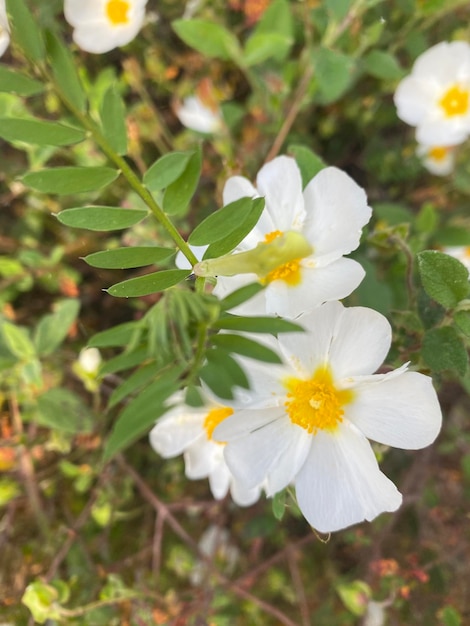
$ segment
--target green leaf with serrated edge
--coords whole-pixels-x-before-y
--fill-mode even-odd
[[[189,151],[185,152],[173,152],[160,157],[146,172],[143,177],[144,184],[152,191],[158,191],[167,187],[181,176],[187,167],[189,160],[195,153],[194,151]]]
[[[256,282],[244,286],[236,290],[229,294],[224,298],[220,302],[220,306],[222,310],[229,310],[245,302],[254,296],[261,291],[264,287],[260,283]]]
[[[102,365],[99,370],[99,375],[102,376],[131,369],[139,365],[147,359],[148,353],[147,347],[145,346],[129,352],[124,352],[110,359],[103,364]]]
[[[126,322],[96,334],[87,342],[87,347],[95,347],[99,348],[108,347],[114,347],[127,346],[134,340],[135,336],[140,334],[142,331],[142,325],[140,321],[138,322],[133,321],[131,322]]]
[[[467,370],[468,356],[464,343],[453,327],[447,326],[446,327],[436,328],[430,330],[425,333],[422,344],[422,356],[425,362],[433,372],[439,372],[445,370],[452,370],[463,376]]]
[[[285,489],[273,495],[272,504],[272,509],[274,517],[280,522],[283,518],[286,510],[286,491]]]
[[[84,132],[75,128],[58,123],[46,121],[17,118],[0,118],[0,137],[7,141],[12,142],[19,141],[36,145],[44,145],[61,146],[74,144],[83,141],[86,136]]]
[[[33,63],[37,63],[44,59],[45,55],[45,48],[40,29],[24,0],[6,0],[6,9],[9,19],[9,23],[12,40],[22,49],[25,54]]]
[[[279,318],[274,318],[262,316],[248,317],[243,317],[227,315],[218,319],[213,325],[213,328],[244,332],[263,333],[276,334],[286,332],[302,332],[304,329],[296,323]]]
[[[283,362],[278,354],[271,349],[253,340],[241,335],[223,334],[219,334],[211,337],[211,343],[229,352],[233,352],[253,359],[265,362],[278,364]]]
[[[199,377],[212,391],[215,395],[221,398],[230,400],[233,399],[232,387],[234,386],[230,376],[226,371],[220,369],[219,365],[210,362],[206,362],[199,372]]]
[[[363,61],[365,70],[367,73],[376,78],[389,81],[393,81],[401,79],[404,75],[404,71],[400,66],[396,58],[388,52],[377,50],[373,50],[365,56]]]
[[[109,294],[115,297],[138,297],[148,295],[162,291],[177,284],[190,275],[191,271],[187,270],[177,270],[165,270],[158,272],[120,282],[106,290]]]
[[[66,337],[69,330],[76,319],[80,308],[80,300],[70,299],[57,302],[55,305],[54,312],[41,318],[35,330],[34,341],[38,355],[45,356],[53,353]]]
[[[45,88],[44,84],[27,76],[2,65],[0,65],[0,92],[14,93],[20,96],[27,97],[43,92]]]
[[[244,66],[249,67],[264,62],[270,59],[280,60],[286,57],[293,43],[292,37],[277,33],[254,33],[248,40],[244,49],[243,58]]]
[[[119,175],[120,171],[105,167],[71,167],[67,166],[45,169],[28,173],[23,177],[22,182],[27,186],[44,193],[49,193],[61,195],[95,191],[104,187],[114,181]]]
[[[127,247],[108,250],[98,252],[87,255],[84,259],[90,266],[98,268],[113,269],[121,269],[136,268],[158,263],[169,258],[175,253],[175,249],[153,246],[147,246],[143,247]]]
[[[160,364],[150,363],[133,372],[130,376],[113,391],[109,399],[108,408],[112,408],[128,396],[144,386],[151,380],[156,378],[161,369]]]
[[[302,179],[302,185],[304,189],[308,183],[320,171],[326,167],[326,165],[324,161],[310,149],[305,146],[299,145],[290,145],[287,152],[293,156],[296,161],[301,173]]]
[[[469,294],[470,288],[468,271],[463,264],[451,256],[432,250],[429,250],[418,253],[417,258],[419,271],[421,280],[426,293],[438,303],[447,308],[451,308],[456,306],[460,300],[464,299]]]
[[[172,27],[179,37],[189,46],[193,48],[209,58],[213,57],[225,60],[236,59],[240,58],[241,54],[239,43],[237,39],[232,33],[222,26],[213,22],[200,19],[180,19],[172,22]]]
[[[242,367],[231,357],[229,353],[224,350],[212,348],[206,352],[206,357],[209,363],[212,363],[216,365],[225,372],[226,372],[230,379],[232,384],[247,389],[250,387],[248,379]]]
[[[169,185],[164,192],[163,201],[163,209],[170,215],[183,215],[188,207],[189,203],[195,192],[200,178],[202,163],[202,158],[201,151],[199,150],[191,155],[183,172],[180,177]]]
[[[167,409],[164,405],[165,401],[179,389],[179,378],[183,371],[183,367],[174,367],[169,371],[164,373],[154,382],[140,392],[138,396],[129,403],[120,414],[107,441],[104,452],[104,461],[108,460],[115,454],[130,444],[146,432]]]
[[[458,311],[454,313],[453,319],[454,323],[460,331],[468,337],[470,337],[470,310],[461,310],[463,311]]]
[[[57,214],[57,219],[63,224],[67,226],[97,231],[108,231],[125,229],[138,223],[148,216],[149,212],[144,209],[125,209],[116,207],[102,206],[87,206],[67,209]]]
[[[113,84],[105,93],[100,108],[100,116],[103,132],[106,138],[112,147],[119,155],[123,155],[127,153],[127,138],[126,115],[126,109],[123,101],[119,93]]]
[[[257,223],[264,209],[265,198],[258,198],[253,201],[252,208],[246,219],[236,228],[224,238],[209,245],[209,246],[204,255],[204,259],[212,258],[224,255],[232,251],[251,231]]]
[[[355,59],[340,52],[334,51],[328,48],[319,48],[314,53],[313,62],[316,69],[315,75],[323,104],[328,104],[337,100],[345,93],[352,83],[354,77],[355,65]]]
[[[70,433],[91,432],[93,425],[93,417],[88,408],[79,396],[66,389],[60,388],[48,390],[37,398],[37,408],[36,419],[39,424],[46,427]]]
[[[16,325],[7,321],[3,321],[0,328],[4,341],[6,347],[10,353],[19,358],[27,360],[32,358],[37,354],[33,343],[31,340],[27,329]]]
[[[57,34],[51,31],[46,31],[46,47],[52,71],[55,79],[64,96],[76,107],[82,112],[86,111],[87,99],[82,84],[78,75],[74,61],[69,49],[59,37]]]
[[[223,239],[248,218],[255,205],[256,200],[248,197],[243,197],[221,208],[210,215],[197,225],[188,238],[188,242],[192,245],[200,246],[212,243]]]

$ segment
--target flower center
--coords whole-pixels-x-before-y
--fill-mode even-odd
[[[469,90],[461,89],[458,85],[454,85],[448,89],[448,90],[440,101],[439,103],[447,117],[453,117],[459,115],[463,115],[467,113],[469,109]]]
[[[109,20],[113,25],[117,25],[126,24],[129,22],[128,13],[130,6],[129,2],[125,0],[109,0],[106,5],[106,13]]]
[[[300,261],[302,259],[295,259],[279,266],[270,272],[261,280],[262,284],[268,284],[276,280],[282,280],[291,286],[297,285],[301,282]],[[270,243],[283,234],[280,230],[275,230],[265,235],[264,243]]]
[[[428,157],[436,161],[440,161],[444,160],[449,150],[445,147],[434,147],[430,149],[428,153]]]
[[[327,365],[319,368],[310,380],[305,380],[294,378],[290,378],[285,381],[285,385],[288,391],[285,406],[291,422],[302,427],[310,434],[316,434],[318,429],[333,432],[343,420],[344,411],[342,407],[353,399],[353,392],[349,390],[339,390],[335,388],[330,370]]]
[[[213,432],[218,425],[224,420],[228,417],[234,413],[233,409],[228,407],[219,407],[221,408],[212,409],[207,415],[205,419],[203,424],[208,440],[212,440]]]

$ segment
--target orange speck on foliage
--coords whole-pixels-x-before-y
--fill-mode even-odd
[[[78,297],[79,293],[78,287],[76,283],[70,276],[62,275],[59,279],[59,288],[62,294],[69,297]]]
[[[171,65],[165,69],[164,75],[167,80],[172,80],[178,76],[179,70],[177,66]]]
[[[2,447],[0,450],[0,472],[6,472],[14,468],[16,461],[16,457],[14,448],[10,447]]]

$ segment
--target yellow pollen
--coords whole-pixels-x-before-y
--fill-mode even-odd
[[[465,114],[468,112],[470,103],[469,98],[469,89],[461,89],[458,85],[454,85],[448,89],[448,90],[440,101],[439,103],[447,117],[452,117]]]
[[[228,407],[222,407],[220,408],[212,409],[207,415],[204,421],[203,425],[207,435],[207,440],[212,440],[212,436],[215,429],[222,421],[234,413],[233,409]]]
[[[465,259],[470,259],[470,246],[466,246],[464,250],[463,255]]]
[[[109,0],[106,5],[106,13],[109,20],[113,25],[120,25],[129,23],[128,13],[130,6],[129,2],[125,0]]]
[[[327,365],[319,368],[310,380],[305,380],[294,378],[289,378],[284,383],[288,391],[285,406],[291,422],[302,427],[310,434],[316,434],[319,429],[334,432],[343,420],[344,411],[343,406],[353,400],[353,392],[349,390],[338,390],[334,385],[331,373]]]
[[[429,150],[428,155],[430,158],[435,160],[436,161],[440,161],[444,160],[448,152],[448,148],[444,147],[434,147]]]
[[[276,230],[265,235],[265,239],[264,242],[266,243],[270,243],[277,238],[283,234],[282,231]]]
[[[288,285],[293,286],[297,285],[301,282],[300,261],[302,259],[295,259],[278,267],[267,274],[261,281],[262,284],[268,284],[276,280],[284,280]],[[265,243],[270,243],[283,234],[282,231],[276,230],[265,235]]]

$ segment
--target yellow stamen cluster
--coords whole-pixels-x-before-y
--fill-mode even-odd
[[[212,441],[213,432],[218,425],[224,420],[228,417],[233,414],[233,409],[228,407],[219,407],[211,410],[207,415],[204,421],[203,425],[207,435],[207,439]]]
[[[442,98],[439,103],[447,117],[452,117],[466,114],[469,110],[470,103],[469,90],[467,89],[463,89],[458,85],[451,86]]]
[[[428,155],[430,158],[436,161],[440,161],[444,160],[448,152],[448,148],[437,146],[439,147],[434,147],[429,150]]]
[[[129,21],[128,13],[130,6],[129,2],[125,0],[109,0],[106,6],[106,14],[110,22],[114,25],[118,25],[127,24]]]
[[[344,411],[343,406],[353,400],[353,392],[349,390],[338,390],[334,385],[330,369],[326,366],[318,369],[311,379],[306,380],[294,378],[290,378],[285,381],[285,385],[288,391],[285,406],[292,423],[300,426],[310,433],[315,435],[319,430],[335,431],[343,419]]]
[[[301,282],[300,261],[302,259],[295,259],[293,260],[281,265],[270,272],[261,280],[262,284],[268,284],[276,280],[282,280],[291,286],[295,286]],[[265,235],[265,243],[270,243],[283,234],[280,230],[275,230]]]

